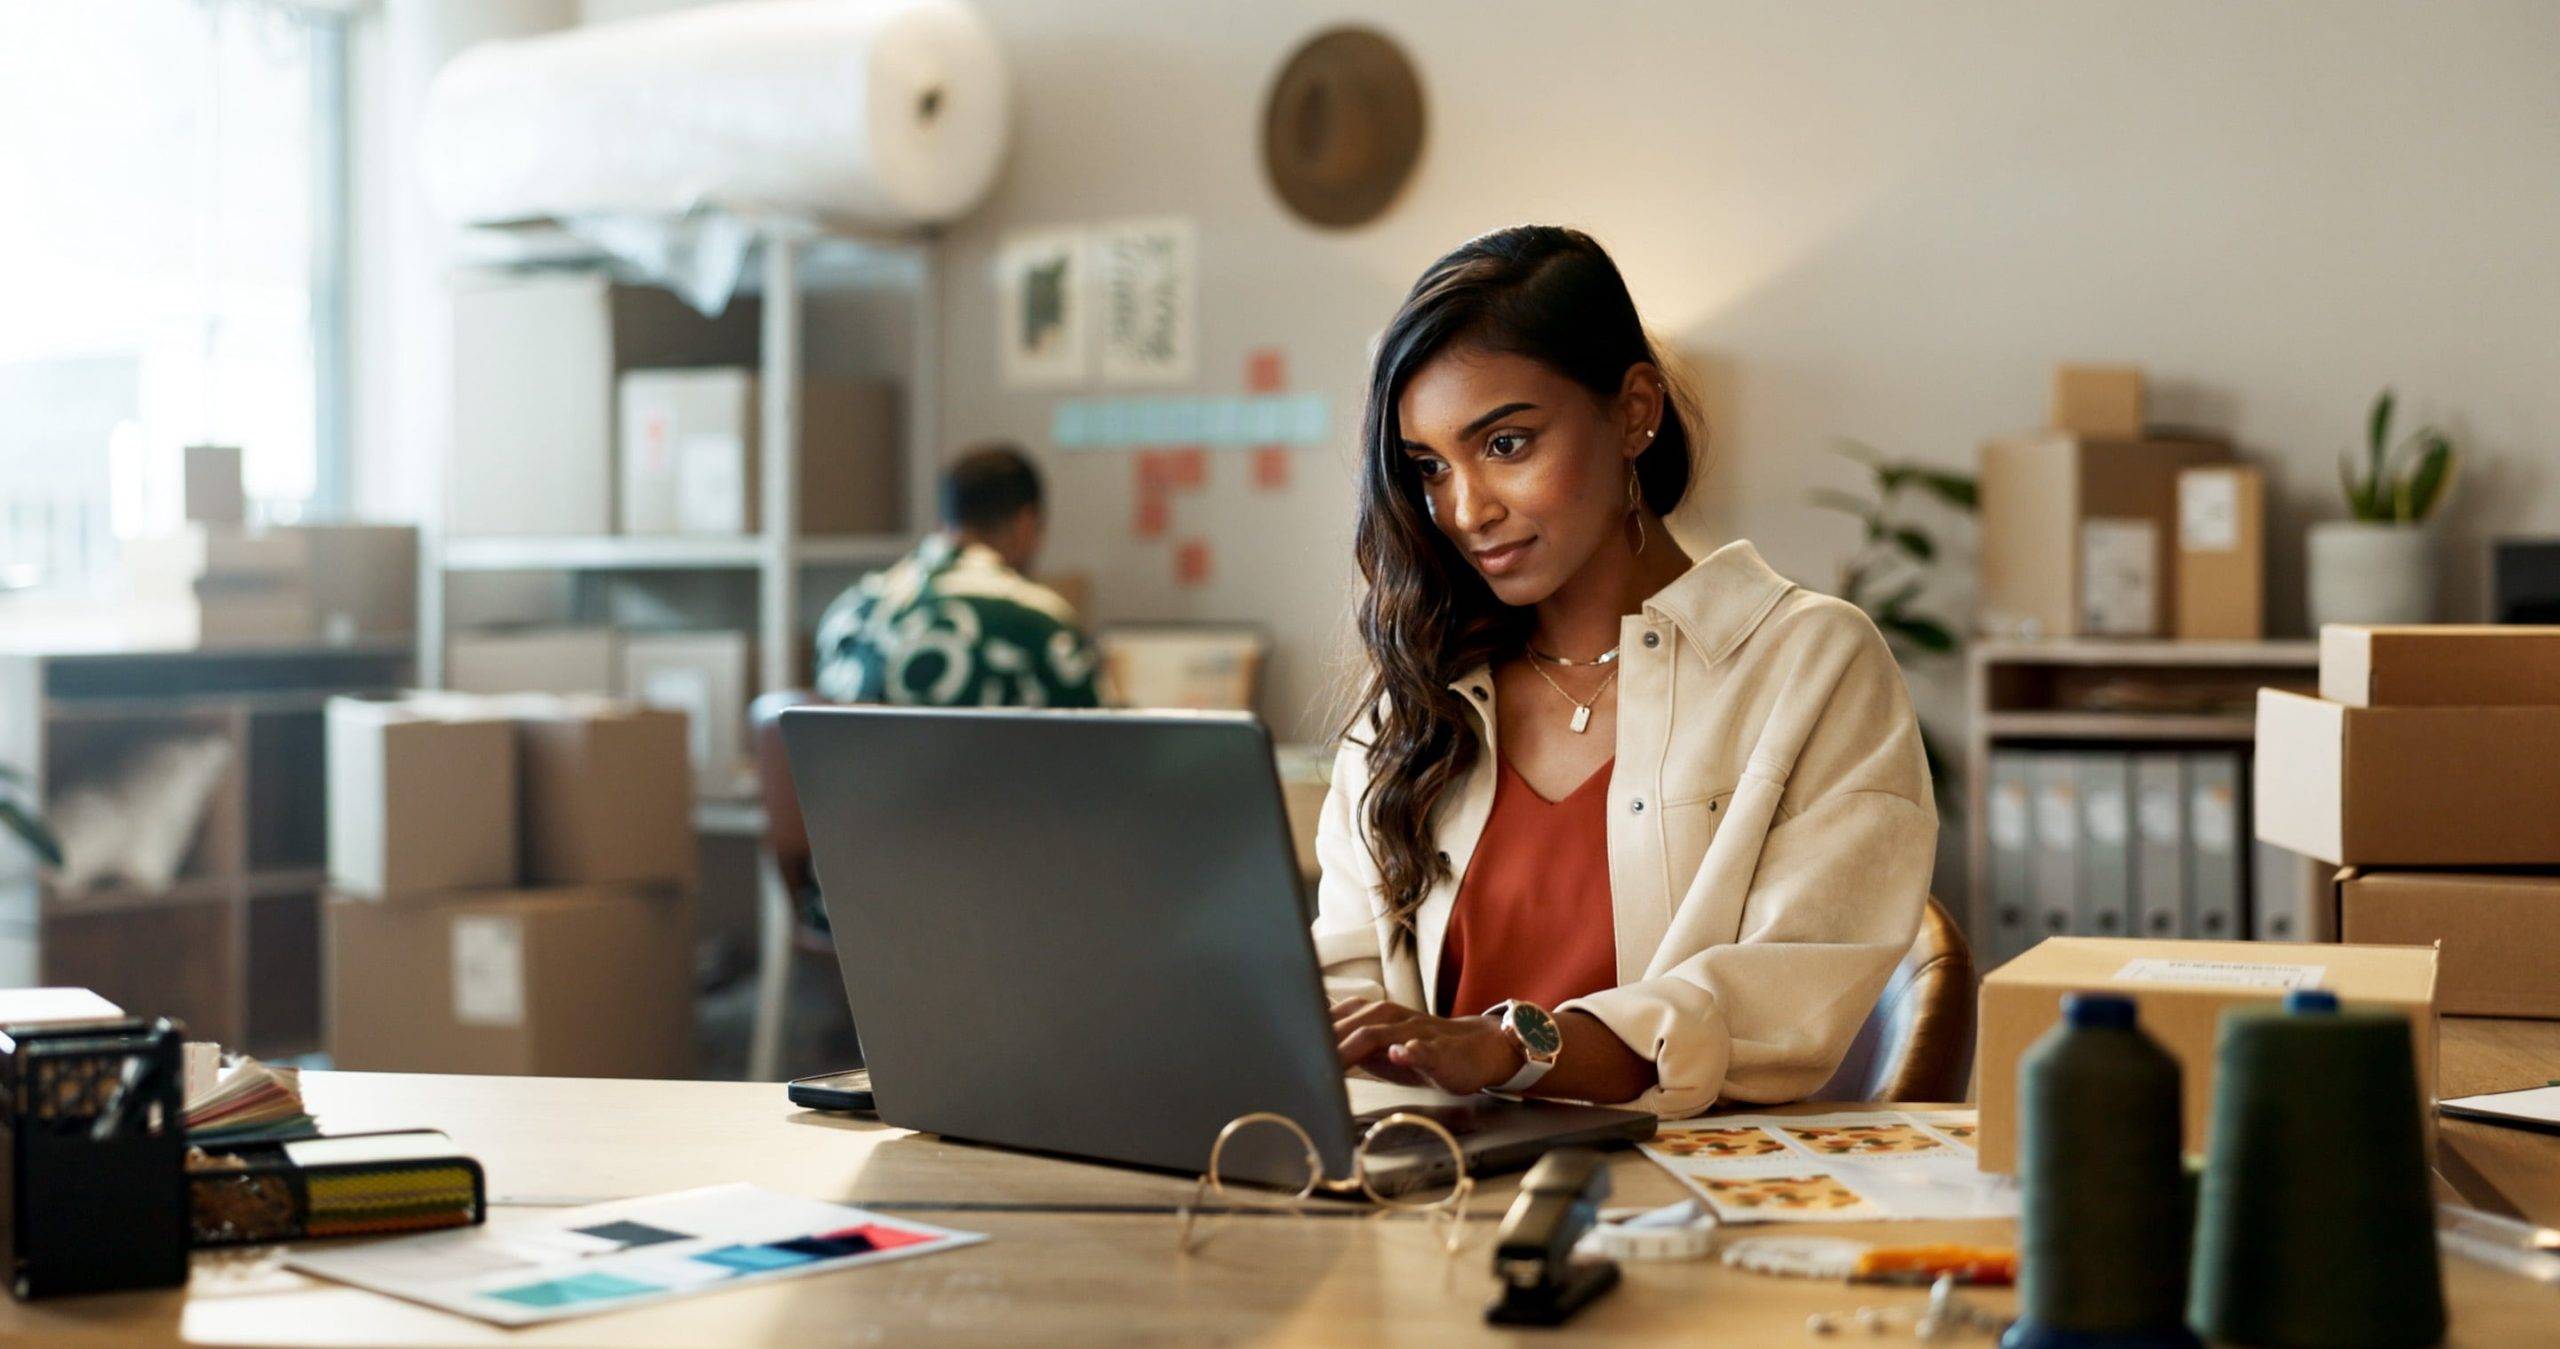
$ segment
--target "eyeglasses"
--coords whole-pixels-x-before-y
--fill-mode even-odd
[[[1346,1180],[1326,1177],[1319,1151],[1307,1131],[1290,1117],[1268,1111],[1243,1114],[1223,1127],[1214,1141],[1207,1171],[1200,1177],[1190,1204],[1183,1208],[1179,1247],[1185,1255],[1197,1249],[1214,1229],[1212,1218],[1234,1209],[1304,1213],[1306,1202],[1320,1193],[1340,1197],[1359,1195],[1386,1212],[1424,1213],[1432,1219],[1445,1252],[1454,1255],[1463,1245],[1467,1202],[1475,1182],[1465,1174],[1464,1153],[1454,1135],[1438,1121],[1414,1111],[1396,1111],[1377,1120],[1364,1134],[1353,1155],[1353,1175]],[[1445,1167],[1430,1165],[1445,1156]]]

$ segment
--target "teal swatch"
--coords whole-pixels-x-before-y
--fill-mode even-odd
[[[1226,396],[1177,396],[1067,399],[1057,404],[1050,438],[1061,449],[1113,449],[1146,446],[1197,445],[1236,448],[1275,444],[1322,444],[1332,419],[1329,401],[1318,393]]]
[[[597,1271],[489,1293],[489,1297],[535,1308],[567,1307],[587,1302],[622,1299],[665,1291],[662,1287]]]

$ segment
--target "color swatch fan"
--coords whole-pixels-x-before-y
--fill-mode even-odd
[[[267,1065],[245,1055],[220,1070],[216,1083],[206,1092],[190,1091],[185,1110],[185,1124],[190,1143],[206,1146],[311,1136],[317,1132],[315,1121],[304,1108],[297,1069]]]

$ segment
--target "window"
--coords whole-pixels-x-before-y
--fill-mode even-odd
[[[342,504],[345,19],[325,9],[277,0],[0,0],[0,259],[0,586],[89,576],[112,564],[114,536],[165,531],[179,522],[181,448],[194,442],[241,446],[254,518],[283,521],[330,513]]]

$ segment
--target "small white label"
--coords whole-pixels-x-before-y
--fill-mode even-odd
[[[745,532],[747,513],[744,446],[739,436],[731,433],[697,433],[684,437],[677,454],[678,499],[676,505],[679,531],[690,534],[735,534]]]
[[[2325,976],[2325,966],[2315,965],[2138,958],[2130,961],[2113,976],[2112,983],[2177,983],[2277,989],[2317,988]]]
[[[2036,806],[2037,833],[2048,846],[2070,846],[2078,834],[2076,789],[2066,784],[2047,784],[2039,791]]]
[[[2032,832],[2027,789],[2024,784],[2011,782],[1997,785],[1991,790],[1989,808],[1989,829],[1995,848],[2011,851],[2023,851],[2032,846]]]
[[[2174,787],[2145,787],[2136,793],[2137,826],[2145,842],[2173,845],[2179,842],[2181,822],[2179,806],[2181,793]]]
[[[2229,552],[2239,547],[2239,476],[2232,471],[2190,471],[2179,476],[2179,547],[2185,552]]]
[[[2132,519],[2090,519],[2082,527],[2081,605],[2087,631],[2093,635],[2154,636],[2157,614],[2157,531],[2151,521]]]
[[[2113,787],[2099,786],[2091,789],[2084,798],[2084,817],[2086,832],[2093,841],[2110,847],[2123,845],[2127,837],[2126,799],[2122,791]]]
[[[2195,844],[2199,849],[2211,853],[2228,853],[2236,846],[2237,832],[2236,790],[2228,785],[2216,784],[2198,789],[2193,796],[2192,823]]]
[[[452,923],[452,997],[454,1018],[463,1025],[517,1027],[526,1020],[522,921],[514,915],[458,915]]]

